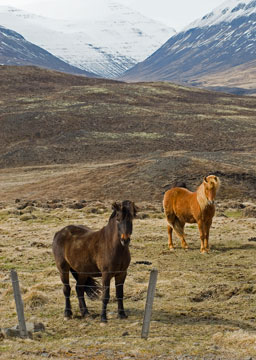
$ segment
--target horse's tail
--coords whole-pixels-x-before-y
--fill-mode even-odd
[[[184,236],[184,226],[182,226],[178,218],[176,216],[173,224],[173,228],[177,234],[177,235],[182,236]]]
[[[184,236],[184,228],[177,217],[173,212],[172,214],[170,214],[166,215],[168,225],[175,231],[178,236]]]
[[[95,300],[100,297],[99,296],[101,292],[101,287],[98,281],[92,278],[93,277],[88,277],[85,282],[84,285],[84,290],[89,298],[92,300]],[[78,279],[78,273],[74,270],[71,268],[70,267],[70,271],[77,282]]]
[[[91,300],[95,300],[95,299],[99,298],[99,296],[101,292],[101,287],[98,281],[91,277],[88,277],[84,285],[85,287],[85,291],[87,295]]]

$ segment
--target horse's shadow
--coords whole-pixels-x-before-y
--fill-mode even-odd
[[[229,319],[225,319],[220,317],[207,315],[208,316],[192,316],[188,314],[183,313],[179,315],[175,315],[165,311],[157,310],[153,310],[152,315],[151,321],[157,322],[160,324],[168,325],[173,326],[171,325],[185,326],[189,325],[191,326],[196,324],[199,325],[213,325],[227,327],[231,327],[245,330],[246,331],[256,331],[256,326],[246,323],[242,321],[238,321]],[[129,313],[134,315],[135,312],[137,318],[143,318],[144,314],[142,310],[138,309],[130,309]]]
[[[256,244],[249,243],[251,244],[245,244],[238,246],[226,246],[220,245],[222,246],[216,245],[211,245],[209,255],[212,253],[224,253],[226,252],[238,250],[238,251],[243,250],[251,250],[256,249]],[[178,244],[176,247],[175,245],[175,249],[173,252],[168,249],[162,251],[163,256],[164,255],[177,255],[181,253],[198,252],[201,250],[197,247],[189,244],[189,248],[186,250],[182,249]]]
[[[249,250],[256,249],[256,245],[252,244],[243,244],[239,246],[225,246],[212,245],[210,249],[216,252],[221,252],[225,253],[226,252],[238,250],[238,251],[243,250]]]

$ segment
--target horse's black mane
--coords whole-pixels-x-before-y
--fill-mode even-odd
[[[110,220],[116,216],[116,210],[114,210],[111,215],[109,219]]]

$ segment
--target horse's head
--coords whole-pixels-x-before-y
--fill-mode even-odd
[[[220,185],[220,181],[218,177],[214,175],[208,175],[210,176],[204,177],[203,185],[204,183],[204,192],[207,199],[209,205],[213,205],[214,203],[215,198]]]
[[[132,222],[135,217],[138,210],[138,209],[134,203],[128,200],[124,200],[121,204],[116,202],[112,205],[112,207],[114,211],[114,213],[113,213],[116,217],[118,229],[118,236],[122,245],[125,246],[125,245],[129,245],[130,241],[130,237],[132,233],[133,227]]]

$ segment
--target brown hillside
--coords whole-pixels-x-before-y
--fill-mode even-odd
[[[200,77],[195,81],[197,86],[201,86],[205,88],[222,88],[226,87],[227,89],[238,88],[243,89],[252,95],[256,95],[255,85],[256,81],[256,61],[252,61],[238,66],[232,67],[224,71],[222,71]]]
[[[163,191],[171,184],[185,181],[188,187],[193,188],[198,184],[203,176],[212,173],[219,174],[223,184],[220,197],[254,198],[256,181],[255,152],[256,125],[255,121],[256,109],[256,99],[251,97],[238,97],[222,93],[216,93],[193,88],[188,88],[168,83],[126,83],[80,77],[29,67],[13,67],[1,66],[0,100],[1,106],[0,124],[1,128],[0,137],[1,194],[2,199],[21,197],[73,197],[97,199],[101,198],[108,199],[128,197],[143,201],[148,200],[161,200]]]

